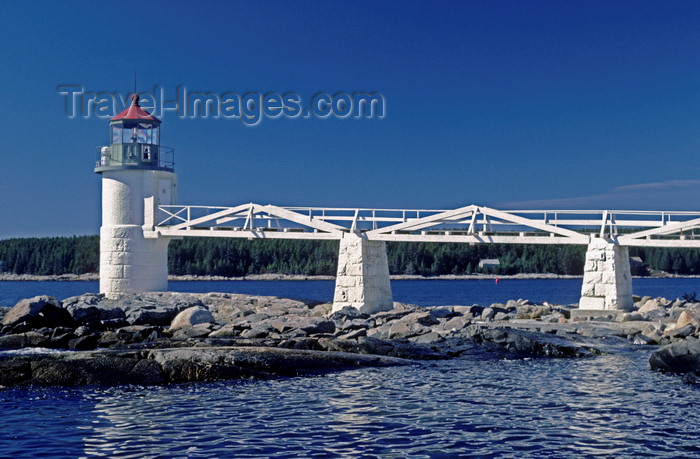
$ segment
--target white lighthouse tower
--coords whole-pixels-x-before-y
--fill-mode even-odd
[[[111,145],[100,149],[100,157],[94,171],[102,176],[102,225],[100,231],[100,292],[109,297],[116,297],[120,294],[167,290],[167,252],[168,238],[158,237],[154,230],[157,206],[172,204],[176,201],[177,177],[174,171],[173,150],[159,145],[161,121],[139,107],[139,95],[134,95],[128,108],[110,120]]]

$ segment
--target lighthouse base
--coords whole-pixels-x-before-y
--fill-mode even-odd
[[[168,287],[167,250],[169,238],[144,239],[143,227],[134,225],[126,225],[113,227],[101,228],[100,235],[100,292],[105,294],[109,298],[114,298],[125,293],[137,293],[151,291],[166,291]]]

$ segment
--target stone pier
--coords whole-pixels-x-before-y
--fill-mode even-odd
[[[632,281],[629,260],[628,247],[620,246],[602,238],[591,238],[586,254],[584,273],[579,309],[586,310],[629,310],[633,308],[632,289]]]
[[[339,310],[346,306],[351,306],[365,313],[372,313],[393,309],[393,304],[385,242],[381,241],[369,241],[355,233],[346,233],[340,241],[337,276],[334,296],[333,311]]]

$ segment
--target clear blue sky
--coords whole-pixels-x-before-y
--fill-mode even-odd
[[[446,209],[475,203],[500,208],[700,209],[700,1],[597,1],[574,2],[490,1],[453,2],[285,2],[7,2],[0,16],[0,133],[0,238],[97,234],[100,226],[100,177],[93,173],[96,147],[110,142],[106,119],[68,119],[58,85],[76,84],[91,92],[131,92],[135,70],[139,92],[160,84],[172,96],[180,84],[192,91],[298,93],[306,105],[317,92],[380,92],[387,100],[384,119],[265,119],[255,128],[230,119],[179,119],[174,113],[163,116],[162,144],[175,147],[180,204],[231,205],[250,202],[290,205]]]

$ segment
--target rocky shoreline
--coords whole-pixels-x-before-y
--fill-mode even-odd
[[[111,300],[94,293],[59,300],[45,295],[23,300],[12,308],[0,308],[0,386],[114,384],[160,384],[305,375],[355,367],[415,364],[424,360],[456,358],[472,355],[489,358],[587,358],[606,353],[622,352],[638,346],[659,346],[649,359],[652,369],[684,374],[686,382],[700,381],[700,303],[659,298],[636,298],[634,311],[581,311],[571,306],[531,303],[526,300],[512,300],[504,304],[461,306],[422,307],[395,303],[393,310],[367,315],[349,307],[332,314],[331,304],[273,297],[218,293],[194,294],[165,292],[123,296]]]

